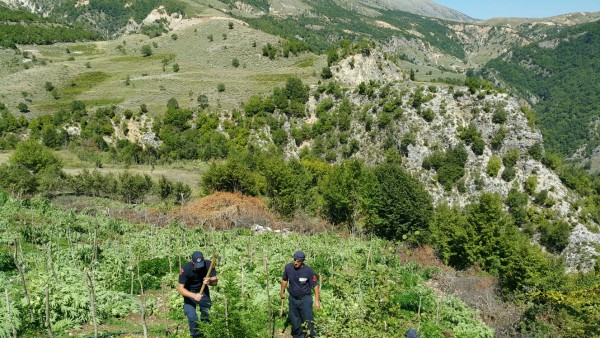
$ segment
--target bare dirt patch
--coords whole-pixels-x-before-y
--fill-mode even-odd
[[[3,164],[7,162],[11,154],[9,153],[0,152],[0,164]]]
[[[399,31],[400,29],[395,26],[392,25],[386,22],[378,20],[375,21],[375,22],[377,25],[378,26],[390,29],[397,30]]]

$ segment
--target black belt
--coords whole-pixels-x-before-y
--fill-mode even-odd
[[[310,294],[304,294],[306,295],[302,295],[298,297],[293,295],[290,295],[290,297],[291,299],[300,300],[304,298],[305,297],[310,296]]]

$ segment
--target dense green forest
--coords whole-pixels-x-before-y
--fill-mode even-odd
[[[549,36],[544,43],[535,43],[524,47],[516,48],[510,52],[510,56],[505,55],[489,62],[484,68],[484,74],[499,78],[515,89],[527,100],[532,95],[540,101],[534,102],[534,111],[544,136],[545,145],[550,151],[565,156],[569,156],[585,144],[588,154],[600,144],[600,139],[596,130],[595,123],[600,111],[600,93],[598,89],[600,76],[600,62],[598,58],[600,51],[600,21],[564,29],[557,34]]]
[[[0,4],[0,35],[3,37],[0,40],[0,47],[11,48],[16,48],[16,44],[50,44],[58,42],[70,42],[90,40],[96,40],[100,38],[99,34],[87,29],[81,24],[77,24],[73,26],[66,26],[63,21],[54,20],[42,17],[23,10],[14,10],[7,8],[4,4]]]

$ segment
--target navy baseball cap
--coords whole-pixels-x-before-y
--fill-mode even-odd
[[[293,256],[294,260],[299,260],[303,261],[305,260],[305,256],[304,252],[300,251],[296,251]]]
[[[192,254],[192,261],[194,265],[194,268],[199,269],[199,268],[203,268],[205,266],[205,262],[204,257],[202,253],[198,251],[197,251]]]
[[[419,336],[417,332],[414,329],[410,328],[412,329],[408,329],[406,333],[406,337],[409,338],[419,338]]]

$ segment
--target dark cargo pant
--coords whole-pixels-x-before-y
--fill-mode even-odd
[[[292,337],[297,338],[314,337],[315,335],[313,324],[314,318],[313,310],[312,308],[313,304],[312,293],[311,295],[307,295],[297,298],[293,296],[289,295],[289,317],[292,327]]]
[[[200,337],[200,334],[198,330],[199,324],[199,319],[196,310],[196,306],[199,305],[201,314],[200,321],[205,322],[209,322],[209,311],[211,307],[211,302],[210,298],[205,295],[198,303],[188,298],[184,298],[184,313],[188,320],[189,328],[191,337],[196,338]]]

